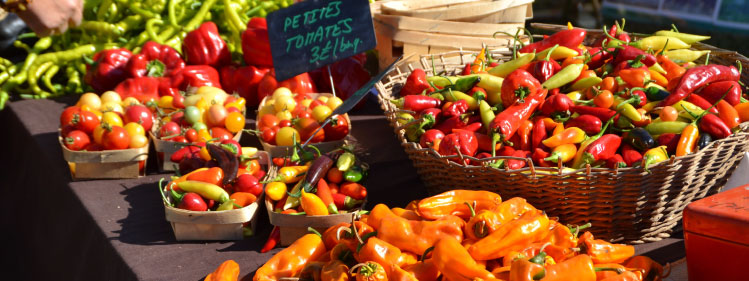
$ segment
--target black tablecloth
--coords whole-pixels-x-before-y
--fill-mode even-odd
[[[3,268],[7,276],[17,275],[24,280],[62,279],[67,280],[199,280],[225,260],[232,259],[238,262],[244,279],[250,280],[253,272],[280,249],[264,254],[258,252],[271,230],[266,213],[260,213],[256,235],[243,241],[221,242],[177,242],[166,220],[157,185],[159,179],[169,175],[156,173],[154,157],[148,159],[148,176],[130,180],[101,180],[72,182],[57,139],[59,116],[64,107],[75,101],[71,97],[60,100],[34,100],[14,102],[0,113],[1,143],[3,150],[0,187],[5,198],[0,205],[0,240],[5,242],[2,250]],[[426,189],[374,101],[370,99],[363,108],[352,113],[352,134],[359,146],[367,151],[362,159],[370,164],[371,172],[367,185],[369,192],[369,207],[385,202],[390,206],[405,206],[409,201],[426,197]],[[684,257],[683,241],[677,237],[636,246],[637,253],[647,255],[663,263],[677,260]],[[244,135],[241,142],[245,146],[260,146],[254,136]]]

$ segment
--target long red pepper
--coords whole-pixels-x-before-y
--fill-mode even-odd
[[[543,140],[547,138],[547,133],[545,123],[542,118],[538,118],[535,123],[533,127],[531,141],[531,145],[532,149],[537,149]]]
[[[727,126],[725,122],[716,115],[712,114],[707,114],[699,121],[699,128],[700,130],[709,134],[716,139],[722,139],[732,135],[731,129]]]
[[[426,109],[439,107],[441,102],[440,100],[429,96],[415,95],[408,95],[398,99],[392,101],[397,107],[408,110],[419,112]]]
[[[451,134],[453,129],[461,129],[467,126],[467,121],[463,118],[460,116],[456,116],[446,119],[441,123],[440,123],[433,128],[441,131],[445,134]]]
[[[540,41],[527,45],[519,50],[520,53],[540,52],[556,45],[563,46],[572,49],[578,49],[579,45],[582,43],[585,38],[586,32],[585,30],[581,29],[574,28],[574,29],[563,30],[555,33],[544,39]]]
[[[601,131],[602,127],[602,123],[601,119],[593,115],[587,114],[583,114],[565,123],[565,128],[573,127],[577,127],[583,130],[586,134],[591,135],[596,135]]]
[[[711,83],[699,91],[698,94],[705,99],[711,104],[715,103],[717,101],[725,94],[724,100],[734,106],[740,103],[740,99],[742,95],[742,88],[737,81],[722,81],[718,82]]]
[[[686,100],[689,102],[694,104],[705,110],[709,110],[709,111],[714,113],[718,113],[717,107],[713,107],[711,103],[698,95],[689,95]]]
[[[624,143],[626,144],[622,144],[621,155],[623,160],[626,164],[627,166],[632,167],[635,163],[640,163],[643,157],[641,153],[628,144]]]
[[[636,60],[640,56],[642,56],[639,61],[649,67],[656,63],[656,57],[641,50],[635,47],[627,45],[622,45],[623,48],[618,50],[614,57],[614,64],[619,64],[620,62],[624,62],[630,60]]]
[[[615,48],[604,49],[600,47],[590,48],[589,53],[592,55],[590,59],[587,64],[590,69],[597,69],[604,65],[609,59],[613,57],[613,55]]]
[[[545,98],[548,91],[546,90],[542,90],[535,93],[526,99],[524,103],[517,103],[509,107],[496,116],[490,125],[490,130],[494,131],[498,131],[505,140],[511,138],[515,133],[519,127],[522,120],[527,120],[539,105]]]
[[[264,245],[260,252],[265,253],[269,251],[275,247],[280,239],[280,229],[278,226],[274,226],[273,230],[271,232],[267,241]]]
[[[619,168],[623,168],[628,166],[621,155],[619,154],[615,154],[614,156],[606,160],[606,166],[611,169]]]
[[[591,164],[599,160],[605,160],[614,156],[619,147],[621,143],[621,137],[615,134],[605,134],[586,147],[583,156],[583,162]]]
[[[683,99],[696,90],[710,83],[720,81],[739,81],[740,74],[737,68],[733,66],[727,66],[710,64],[712,65],[707,65],[697,66],[686,71],[679,83],[669,96],[659,105],[662,106],[671,105]]]
[[[601,120],[607,120],[613,117],[617,114],[616,111],[607,108],[595,107],[587,106],[575,105],[570,108],[570,112],[577,113],[582,115],[586,114],[591,115],[598,117]]]

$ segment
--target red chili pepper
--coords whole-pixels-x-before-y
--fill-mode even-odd
[[[247,28],[242,35],[242,48],[244,60],[247,64],[262,67],[269,67],[273,66],[271,51],[268,34],[267,23],[265,18],[259,17],[253,17],[248,23]]]
[[[686,100],[691,103],[698,106],[704,110],[708,110],[713,113],[718,113],[717,107],[713,107],[711,102],[710,102],[698,95],[694,94],[695,95],[689,95]]]
[[[463,114],[467,112],[469,107],[467,101],[462,99],[454,102],[450,102],[446,103],[442,110],[442,114],[446,117],[458,116]],[[413,96],[405,96],[408,97],[427,97],[425,96],[415,96],[411,95]]]
[[[465,130],[453,130],[453,132],[445,136],[440,143],[439,148],[439,153],[444,156],[457,155],[458,151],[462,154],[466,156],[474,156],[478,148],[478,142],[473,132]]]
[[[590,48],[589,52],[592,56],[587,64],[590,69],[597,69],[604,65],[609,59],[613,57],[613,55],[615,48],[604,49],[600,47]]]
[[[474,86],[467,94],[472,97],[484,97],[481,99],[485,99],[487,97],[487,93],[486,90],[477,86]]]
[[[267,241],[264,245],[260,252],[265,253],[269,251],[275,247],[280,240],[280,229],[278,226],[274,226],[273,230],[271,232]]]
[[[680,138],[680,134],[668,133],[664,133],[659,136],[657,142],[658,140],[659,145],[668,147],[666,149],[669,154],[674,154],[678,145],[679,140]]]
[[[427,109],[434,108],[438,108],[442,102],[438,99],[429,96],[417,95],[408,95],[392,101],[398,108],[420,112]],[[449,116],[457,116],[463,114],[468,108],[468,104],[463,100],[458,100],[464,102],[465,106],[464,112],[459,114],[451,115]]]
[[[547,132],[546,128],[545,123],[542,118],[539,118],[535,121],[532,132],[531,146],[533,150],[540,148],[541,144],[542,141],[547,138]]]
[[[552,114],[557,113],[567,113],[574,104],[572,100],[566,95],[560,94],[555,95],[551,96],[545,101],[541,107],[541,111],[544,115],[548,116],[552,116]]]
[[[627,167],[627,165],[620,154],[615,154],[614,156],[606,160],[606,166],[611,169],[619,168],[623,168]]]
[[[480,133],[473,133],[476,137],[478,144],[478,146],[479,150],[489,152],[493,151],[492,150],[492,140],[490,136]],[[502,145],[501,143],[496,143],[495,146],[495,151],[499,151],[501,149]]]
[[[715,139],[722,139],[732,135],[731,127],[730,129],[722,119],[716,115],[712,114],[706,114],[699,122],[699,128],[700,130],[709,134]]]
[[[422,110],[422,111],[418,113],[419,118],[423,117],[427,115],[430,115],[438,122],[440,115],[442,111],[438,108],[427,108],[429,109]]]
[[[529,72],[518,68],[507,76],[502,83],[501,90],[501,98],[503,107],[508,108],[517,102],[519,103],[523,103],[527,97],[532,96],[542,89],[540,82]]]
[[[173,75],[172,80],[172,86],[184,91],[189,87],[193,87],[210,86],[220,88],[222,87],[220,81],[219,73],[213,67],[206,65],[191,65],[185,67],[181,70]]]
[[[434,146],[440,141],[444,138],[445,134],[441,131],[436,129],[428,129],[420,138],[420,144],[422,148],[429,148],[427,147],[435,148],[436,151],[438,147],[439,146]],[[480,139],[479,140],[479,147],[481,146]],[[477,136],[478,138],[478,133]]]
[[[700,90],[698,94],[706,100],[711,104],[713,104],[719,100],[725,94],[724,100],[733,106],[734,106],[740,103],[740,99],[742,95],[742,88],[737,81],[720,81],[711,83]]]
[[[106,91],[111,90],[121,82],[128,78],[128,74],[126,70],[128,62],[133,55],[129,50],[122,48],[120,49],[116,49],[104,50],[97,53],[93,56],[94,63],[91,65],[87,65],[87,70],[84,79],[86,83],[92,86],[96,92],[100,93]]]
[[[574,29],[562,30],[540,41],[527,45],[519,50],[520,53],[540,52],[555,45],[563,46],[568,48],[577,49],[584,39],[586,35],[586,30],[576,28]]]
[[[606,108],[586,106],[574,105],[570,109],[571,112],[577,113],[583,115],[587,114],[597,117],[601,120],[608,120],[618,114],[616,111]]]
[[[584,162],[590,164],[600,160],[605,160],[609,158],[613,157],[616,152],[621,144],[621,137],[615,134],[605,134],[590,144],[586,147],[582,157]]]
[[[260,102],[258,98],[258,88],[261,80],[270,69],[266,68],[260,68],[253,66],[236,67],[234,66],[227,66],[220,69],[221,84],[227,93],[237,93],[246,100],[247,106],[252,107],[258,106]]]
[[[127,69],[131,77],[170,77],[182,70],[185,66],[185,62],[177,51],[170,47],[151,41],[149,41],[144,44],[140,53],[132,57],[128,62]]]
[[[159,90],[161,83],[160,79],[155,77],[136,77],[127,79],[118,84],[114,91],[118,93],[123,100],[128,97],[133,97],[142,102],[146,102],[150,100],[157,100],[159,97]]]
[[[526,161],[511,159],[507,161],[507,167],[511,170],[515,170],[523,168],[527,165]],[[530,152],[522,150],[517,150],[510,156],[523,158],[527,158],[530,156]]]
[[[601,36],[590,46],[600,46],[604,45],[608,43],[609,39],[607,36]],[[616,34],[618,30],[618,26],[616,25],[612,25],[610,29],[608,30],[608,34],[612,37],[616,37]]]
[[[535,93],[526,99],[524,103],[517,103],[507,108],[496,116],[494,120],[492,120],[490,127],[490,131],[498,131],[504,139],[509,139],[514,135],[518,128],[522,120],[527,120],[543,100],[545,99],[547,92],[546,90],[540,90]]]
[[[736,67],[711,64],[709,65],[705,65],[697,66],[686,71],[677,86],[665,100],[661,102],[660,106],[672,105],[677,102],[685,98],[696,90],[712,82],[727,81],[739,81],[740,74]]]
[[[418,69],[414,69],[408,77],[400,93],[401,96],[414,95],[420,95],[426,90],[431,93],[435,89],[431,87],[427,81],[425,72],[421,69],[416,68]]]
[[[531,136],[533,128],[533,122],[529,120],[522,120],[518,129],[519,143],[519,149],[527,151],[531,151]]]
[[[493,156],[490,153],[486,152],[481,152],[474,156],[474,157],[478,159],[479,159],[489,158]],[[471,160],[471,165],[479,166],[483,165],[481,161],[477,161]]]
[[[633,60],[637,60],[637,58],[641,56],[640,61],[648,67],[653,66],[656,62],[656,57],[643,51],[638,48],[632,46],[626,45],[622,45],[622,48],[617,50],[613,60],[614,64],[618,64],[622,62]]]
[[[556,164],[552,162],[545,160],[545,158],[549,157],[550,153],[540,148],[535,148],[534,152],[531,157],[535,164],[540,166],[543,167],[552,167],[556,166]]]
[[[480,122],[475,122],[469,123],[466,127],[462,128],[462,130],[467,130],[472,132],[476,132],[480,130],[483,126],[483,124],[479,121]],[[469,121],[470,122],[470,118]]]
[[[451,133],[453,129],[461,129],[467,126],[468,123],[467,123],[465,119],[461,118],[461,116],[454,116],[445,120],[434,127],[434,129],[440,130],[441,131],[446,134],[447,134]]]
[[[231,63],[231,55],[228,47],[224,40],[221,38],[216,24],[210,21],[207,21],[200,25],[200,27],[188,33],[183,40],[183,51],[189,64],[198,65],[210,65],[217,68]]]
[[[627,166],[631,167],[635,164],[641,162],[643,157],[642,153],[641,153],[635,149],[630,145],[625,143],[626,144],[622,144],[621,154],[623,159]],[[676,138],[676,139],[678,143],[678,138]]]
[[[529,67],[532,71],[533,76],[538,79],[539,82],[542,83],[549,79],[552,76],[561,70],[561,65],[554,60],[546,59],[548,60],[544,60],[532,63],[532,66]]]
[[[591,135],[596,135],[601,131],[602,127],[602,123],[601,119],[595,116],[587,114],[583,114],[574,119],[570,120],[565,123],[565,128],[573,127],[577,127],[583,130],[586,134]]]
[[[466,64],[462,72],[461,71],[461,75],[470,75],[471,73],[471,63],[466,63]]]

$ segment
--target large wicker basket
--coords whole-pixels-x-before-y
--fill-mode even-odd
[[[568,223],[577,224],[591,222],[595,226],[590,230],[597,236],[611,240],[638,243],[660,240],[669,236],[682,217],[682,210],[691,202],[717,192],[722,188],[742,157],[744,152],[749,151],[749,121],[740,125],[740,131],[728,138],[713,142],[709,147],[687,156],[673,157],[668,161],[651,166],[649,173],[640,168],[607,169],[586,167],[578,170],[556,168],[534,167],[531,159],[513,158],[527,161],[527,166],[519,170],[502,170],[485,166],[461,165],[464,161],[450,161],[464,156],[441,156],[434,149],[423,148],[417,143],[406,141],[404,128],[399,126],[396,119],[397,108],[389,100],[396,98],[409,73],[415,67],[424,69],[431,74],[433,64],[437,72],[444,71],[449,74],[459,72],[465,64],[473,60],[473,53],[458,51],[432,56],[421,56],[421,66],[402,65],[376,85],[382,109],[425,184],[431,195],[454,189],[477,189],[494,191],[506,198],[518,196],[526,198],[531,204]],[[738,60],[743,64],[745,69],[749,66],[749,59],[739,54],[702,44],[695,44],[695,49],[712,49],[711,63],[731,64]],[[499,157],[484,159],[468,158],[482,164],[495,159],[511,159],[514,157]],[[509,58],[508,54],[497,53],[495,57]],[[749,84],[749,79],[742,74],[742,81]],[[591,30],[589,37],[601,33]]]

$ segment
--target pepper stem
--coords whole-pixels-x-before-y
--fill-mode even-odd
[[[430,246],[432,247],[427,248],[421,256],[420,261],[423,262],[425,260],[427,255],[433,251],[435,247],[434,246]]]
[[[322,234],[318,231],[311,227],[309,227],[308,226],[307,231],[317,235],[322,238]]]
[[[471,213],[471,218],[476,216],[475,207],[473,206],[468,202],[464,202],[464,204],[468,206]],[[473,204],[475,205],[476,203],[474,200]]]

